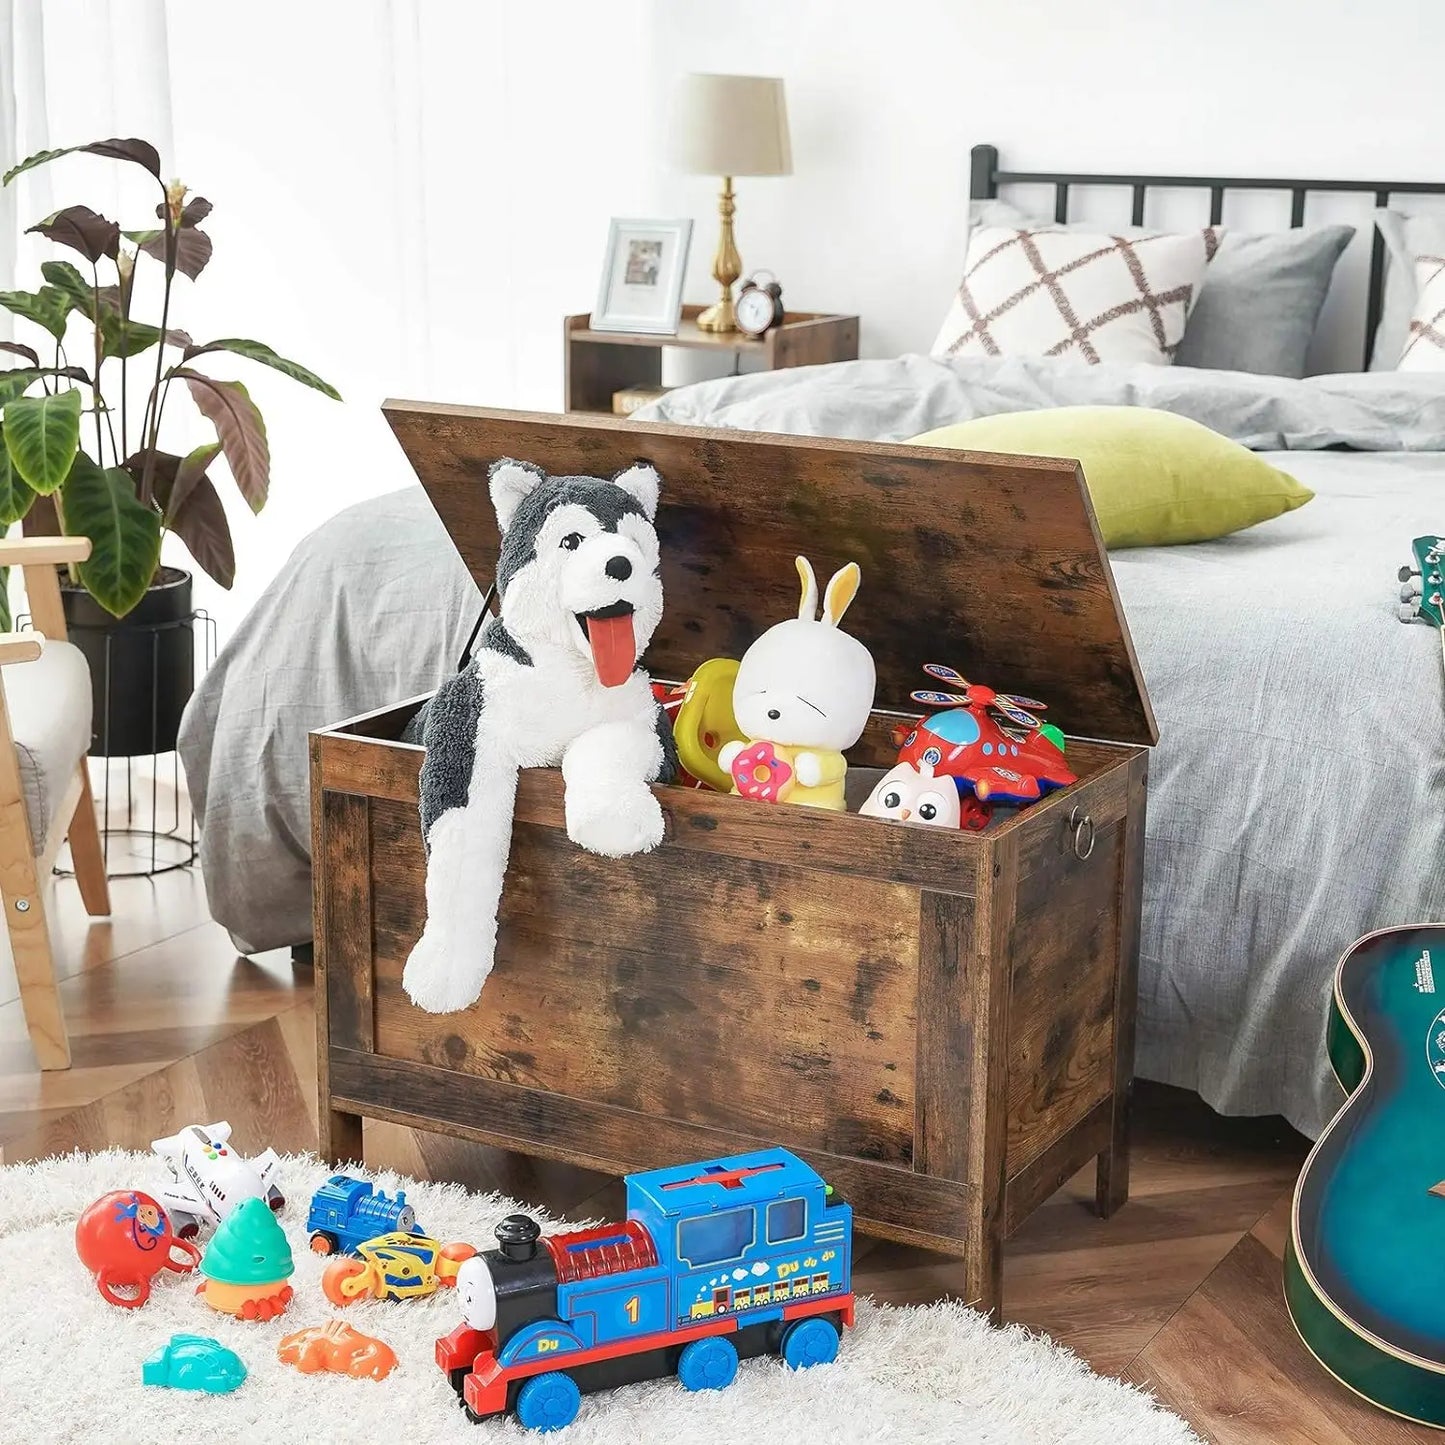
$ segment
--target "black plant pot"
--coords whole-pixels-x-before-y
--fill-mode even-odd
[[[194,621],[191,573],[165,566],[138,605],[120,619],[110,615],[83,589],[66,586],[61,591],[70,640],[86,657],[93,686],[92,756],[142,756],[175,750],[179,723],[194,686]]]

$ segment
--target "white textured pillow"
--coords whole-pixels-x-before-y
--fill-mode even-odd
[[[1403,371],[1445,371],[1445,255],[1420,255],[1415,258],[1416,301],[1408,325],[1407,338],[1396,369]]]
[[[1133,235],[1092,234],[1059,228],[1023,229],[976,227],[970,238],[963,281],[932,349],[935,356],[1063,356],[1090,364],[1108,361],[1170,364],[1207,266],[1224,232],[1216,226],[1185,234],[1148,233]]]
[[[1369,367],[1371,371],[1394,370],[1409,338],[1408,327],[1418,293],[1415,261],[1420,256],[1445,254],[1445,213],[1408,214],[1388,209],[1377,209],[1374,213],[1375,223],[1385,243],[1386,254],[1381,317],[1376,332]]]

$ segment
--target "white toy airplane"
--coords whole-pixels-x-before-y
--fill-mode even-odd
[[[280,1164],[279,1156],[270,1148],[250,1162],[227,1147],[231,1132],[230,1123],[223,1121],[205,1126],[190,1125],[171,1137],[154,1140],[151,1146],[167,1165],[172,1180],[156,1193],[170,1217],[175,1235],[186,1239],[197,1234],[202,1223],[214,1226],[247,1198],[264,1198],[275,1212],[286,1202],[276,1182]]]

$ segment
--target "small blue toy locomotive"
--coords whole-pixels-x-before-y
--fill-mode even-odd
[[[735,1379],[740,1358],[776,1353],[795,1369],[835,1359],[843,1326],[853,1325],[855,1300],[851,1287],[852,1211],[811,1168],[785,1149],[774,1149],[627,1176],[627,1221],[541,1239],[538,1223],[524,1215],[511,1215],[495,1228],[499,1247],[463,1262],[456,1283],[465,1319],[437,1343],[437,1357],[473,1422],[512,1412],[522,1426],[543,1431],[563,1428],[576,1417],[582,1393],[675,1374],[687,1390],[722,1389]]]
[[[343,1175],[335,1175],[313,1194],[307,1221],[311,1249],[316,1254],[354,1253],[358,1246],[380,1235],[396,1232],[418,1233],[414,1209],[407,1203],[404,1190],[390,1198],[367,1182]]]

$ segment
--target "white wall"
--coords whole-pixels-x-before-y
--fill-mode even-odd
[[[864,355],[891,355],[930,346],[961,269],[965,233],[968,151],[975,143],[993,142],[1011,168],[1445,180],[1441,67],[1445,57],[1445,5],[1431,0],[1207,0],[1193,5],[1151,0],[735,0],[723,7],[686,0],[657,6],[656,58],[660,75],[707,69],[783,75],[787,81],[794,139],[794,177],[738,182],[738,238],[745,265],[774,269],[795,307],[859,312]],[[713,185],[689,178],[666,178],[663,194],[671,206],[698,217],[690,296],[708,297]],[[1307,218],[1361,220],[1368,203],[1313,204]],[[1260,226],[1286,225],[1288,199],[1282,199]],[[1249,208],[1231,203],[1224,222],[1248,223]],[[1127,193],[1113,214],[1127,221]],[[1174,220],[1151,211],[1150,224]]]
[[[55,145],[107,134],[153,134],[166,151],[165,165],[214,201],[215,259],[196,287],[180,282],[174,321],[197,335],[254,335],[321,372],[347,397],[341,408],[253,366],[236,363],[267,417],[273,457],[273,499],[259,518],[231,500],[240,571],[235,593],[201,590],[227,632],[305,532],[346,505],[412,480],[377,408],[387,394],[549,409],[561,405],[561,316],[592,305],[610,215],[691,215],[695,220],[688,299],[710,301],[716,182],[672,173],[664,160],[668,96],[679,74],[697,69],[784,75],[788,85],[796,174],[738,182],[738,239],[746,267],[776,270],[792,308],[859,312],[865,356],[928,348],[961,271],[969,146],[990,140],[1015,167],[1445,179],[1439,64],[1445,53],[1445,7],[1436,0],[1213,0],[1193,6],[1158,0],[634,0],[259,0],[223,7],[176,0],[43,0],[53,57],[45,75]],[[27,207],[122,197],[103,162],[79,159],[53,167]],[[1358,330],[1361,308],[1347,285],[1336,306],[1342,334]],[[1359,202],[1315,206],[1310,219],[1363,218]],[[1176,204],[1148,220],[1184,224]],[[35,19],[41,0],[12,0]],[[1225,221],[1250,222],[1242,204]]]

